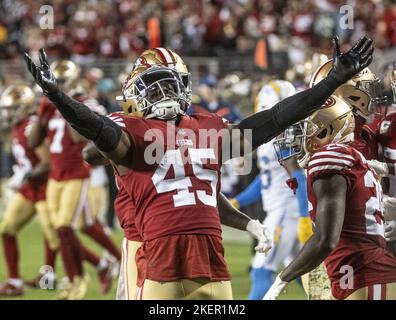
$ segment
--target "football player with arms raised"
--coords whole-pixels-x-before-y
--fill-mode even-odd
[[[139,274],[140,297],[144,299],[172,299],[185,298],[228,299],[232,298],[229,274],[224,259],[219,216],[216,205],[220,185],[218,178],[222,162],[227,160],[222,151],[223,140],[227,144],[227,137],[217,134],[214,140],[197,133],[209,130],[226,133],[235,130],[247,134],[252,133],[251,145],[254,149],[274,137],[289,125],[311,114],[323,103],[338,86],[348,80],[371,62],[373,49],[370,38],[363,38],[347,53],[340,53],[337,40],[335,44],[335,63],[330,76],[311,89],[299,93],[278,103],[270,110],[258,113],[244,120],[238,125],[229,125],[216,115],[198,115],[186,116],[187,92],[180,76],[175,70],[165,67],[142,66],[135,69],[123,86],[124,101],[141,116],[102,118],[83,104],[69,97],[60,90],[48,64],[44,51],[40,50],[40,68],[35,64],[26,53],[25,58],[28,68],[39,85],[74,129],[88,139],[92,140],[100,151],[117,165],[119,172],[128,183],[123,183],[134,204],[136,225],[144,240],[142,248],[138,250],[137,259]],[[168,128],[177,133],[172,137],[168,136]],[[139,267],[140,255],[144,258],[143,265]],[[234,145],[246,140],[239,137]],[[153,152],[153,148],[158,150],[163,152]]]
[[[119,279],[119,288],[117,291],[117,299],[136,299],[137,289],[136,283],[137,275],[137,270],[135,260],[136,251],[140,248],[143,240],[136,227],[134,221],[134,211],[132,202],[123,184],[123,178],[118,173],[115,165],[114,170],[117,184],[119,191],[116,200],[114,204],[117,217],[124,232],[123,249],[123,259],[121,271]],[[231,205],[225,196],[220,193],[218,197],[218,207],[221,223],[230,227],[249,232],[258,241],[258,245],[255,250],[264,254],[270,249],[271,239],[266,230],[257,220],[253,220],[236,209]],[[169,49],[163,48],[155,48],[144,51],[137,60],[134,67],[144,64],[152,66],[164,66],[169,67],[175,70],[181,75],[182,81],[187,90],[187,99],[189,99],[191,90],[190,75],[186,65],[179,55]],[[102,165],[111,163],[99,151],[94,144],[88,144],[83,150],[84,159],[89,163],[93,165]],[[127,115],[133,115],[134,110],[129,110],[129,104],[121,103],[124,108],[123,113],[110,114],[109,117]]]

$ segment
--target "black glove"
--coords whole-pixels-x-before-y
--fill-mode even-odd
[[[372,40],[366,36],[363,36],[347,53],[341,53],[339,43],[338,37],[334,37],[333,40],[334,51],[333,58],[333,66],[330,72],[328,77],[334,81],[336,85],[340,85],[346,82],[369,65],[372,61],[374,48],[372,44]]]
[[[59,90],[57,83],[57,81],[55,77],[51,71],[47,60],[47,56],[43,48],[39,49],[40,66],[37,66],[26,52],[24,54],[24,58],[28,69],[34,78],[35,82],[41,87],[45,95],[49,95]]]

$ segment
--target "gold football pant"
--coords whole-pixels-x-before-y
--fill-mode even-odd
[[[117,290],[117,299],[122,300],[136,300],[138,288],[136,284],[137,280],[137,268],[135,258],[137,250],[139,249],[142,243],[135,241],[131,241],[124,238],[122,244],[122,256],[120,272],[119,278],[120,282],[119,287]]]
[[[64,226],[76,228],[81,227],[81,224],[88,225],[92,224],[94,220],[91,214],[91,210],[86,210],[87,206],[88,193],[89,189],[89,179],[75,179],[64,181],[57,181],[49,178],[46,191],[47,203],[52,223],[57,229]]]
[[[90,210],[90,216],[91,216],[98,221],[102,222],[102,224],[104,220],[104,216],[106,212],[108,203],[108,193],[106,188],[102,186],[93,186],[91,185],[89,189],[88,196],[88,208],[86,209]]]
[[[17,192],[9,201],[6,207],[5,214],[0,226],[0,231],[2,234],[15,235],[19,232],[21,228],[29,222],[36,212],[44,234],[44,235],[51,249],[55,250],[58,246],[58,238],[55,230],[51,222],[49,212],[45,201],[40,201],[33,203],[26,199],[21,193]]]
[[[141,300],[233,300],[231,282],[229,281],[219,281],[213,282],[206,278],[197,278],[195,279],[182,279],[177,281],[167,282],[159,282],[146,279],[142,287],[138,291],[138,299]]]

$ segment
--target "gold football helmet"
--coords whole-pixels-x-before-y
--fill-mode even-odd
[[[17,123],[22,120],[28,116],[33,112],[33,108],[35,97],[33,90],[29,87],[25,85],[11,85],[5,89],[0,98],[0,112],[2,124],[3,127],[9,127],[12,123]]]
[[[125,114],[129,114],[149,118],[158,118],[166,120],[173,119],[179,114],[184,114],[190,102],[191,94],[191,84],[190,75],[186,65],[179,55],[168,49],[164,48],[155,48],[144,51],[139,57],[135,63],[131,72],[127,77],[122,88],[123,95],[115,98],[120,101]]]
[[[279,160],[283,161],[293,156],[297,155],[300,166],[305,167],[308,162],[310,155],[316,152],[321,148],[329,144],[336,143],[349,143],[353,141],[354,137],[354,131],[355,123],[353,114],[349,106],[342,98],[332,95],[319,110],[314,113],[308,118],[290,127],[275,139],[274,146]]]
[[[139,57],[133,66],[136,67],[141,65],[150,66],[165,66],[175,70],[179,73],[181,78],[184,85],[187,90],[187,93],[190,99],[192,90],[191,85],[191,76],[186,64],[178,54],[169,49],[161,47],[150,49],[144,51]]]
[[[348,143],[353,141],[354,123],[355,125],[353,114],[350,107],[343,99],[336,96],[331,96],[319,110],[317,111],[306,120],[306,138],[304,147],[307,152],[314,153],[326,145],[333,143]]]
[[[69,60],[59,60],[51,63],[51,69],[58,82],[63,88],[63,89],[68,91],[72,89],[76,81],[80,75],[80,69],[73,61]]]
[[[336,89],[334,95],[341,97],[351,106],[354,113],[366,119],[377,111],[375,109],[387,100],[382,94],[381,84],[379,79],[376,76],[369,68],[366,68],[351,79]],[[323,64],[316,70],[311,79],[310,86],[311,87],[327,77],[332,68],[333,62],[330,60]]]
[[[179,115],[185,113],[189,104],[187,91],[178,72],[174,69],[159,65],[137,65],[128,77],[125,82],[122,89],[123,96],[116,97],[117,100],[122,101],[122,107],[126,114],[148,118],[156,118],[164,120],[169,120],[174,119]]]

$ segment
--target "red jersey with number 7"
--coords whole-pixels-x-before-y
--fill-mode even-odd
[[[379,142],[381,145],[383,150],[384,162],[396,164],[396,113],[390,113],[385,117],[379,125],[378,130]],[[387,182],[389,182],[389,190],[388,195],[395,197],[396,195],[396,176],[390,175],[384,179]]]
[[[384,221],[382,203],[382,189],[373,172],[369,167],[365,158],[360,152],[350,146],[334,144],[325,147],[312,155],[308,165],[308,193],[309,201],[312,206],[310,213],[311,219],[315,221],[317,213],[317,201],[313,189],[313,183],[318,179],[324,179],[333,175],[342,175],[347,183],[346,206],[344,220],[339,242],[336,247],[326,259],[325,263],[332,286],[332,295],[338,299],[344,299],[356,290],[360,288],[376,284],[382,284],[396,282],[396,259],[387,248],[384,236]],[[352,272],[353,278],[348,278],[348,272]]]
[[[50,144],[49,150],[50,152],[50,161],[51,167],[49,177],[55,180],[60,181],[75,179],[84,179],[90,177],[90,172],[89,168],[85,163],[82,156],[82,150],[84,146],[84,143],[74,143],[70,135],[68,125],[62,116],[53,104],[48,98],[43,97],[40,102],[38,114],[45,125]]]
[[[131,147],[130,169],[121,178],[135,209],[135,224],[145,243],[137,254],[138,271],[138,285],[142,284],[146,278],[157,281],[171,281],[182,278],[206,277],[213,281],[226,280],[230,278],[224,258],[224,250],[222,245],[220,220],[217,208],[217,198],[220,188],[220,170],[222,163],[222,142],[227,122],[215,114],[199,114],[181,117],[178,123],[156,119],[147,119],[113,113],[108,117],[120,125],[130,137]]]

